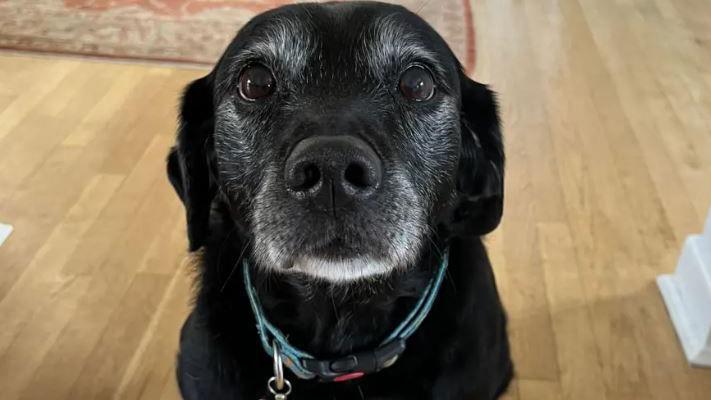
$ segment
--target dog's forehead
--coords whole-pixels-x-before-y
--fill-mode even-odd
[[[408,61],[424,61],[444,73],[451,54],[443,40],[424,20],[402,7],[381,3],[352,3],[298,4],[273,10],[256,17],[242,30],[228,50],[226,59],[232,67],[255,61],[265,62],[273,68],[297,77],[315,69],[333,68],[339,72],[350,72],[354,69],[368,70],[377,73],[387,71],[389,67]]]

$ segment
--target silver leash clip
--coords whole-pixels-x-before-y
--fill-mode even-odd
[[[273,368],[274,376],[268,380],[267,385],[268,390],[273,396],[273,400],[287,400],[287,396],[290,394],[292,389],[291,384],[288,380],[284,378],[283,361],[279,346],[276,340],[273,340],[272,344],[273,354]]]

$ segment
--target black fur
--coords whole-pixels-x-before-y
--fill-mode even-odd
[[[315,400],[495,399],[505,390],[512,376],[504,310],[499,300],[492,270],[480,236],[496,228],[502,216],[504,155],[494,94],[485,86],[469,79],[442,40],[418,17],[400,8],[378,3],[350,5],[299,5],[280,9],[258,16],[239,33],[211,74],[190,84],[184,95],[177,143],[168,158],[168,174],[186,209],[190,249],[197,252],[199,277],[195,306],[182,331],[177,376],[184,399],[255,400],[266,395],[266,381],[272,374],[271,361],[259,344],[254,320],[243,286],[240,264],[244,256],[251,260],[256,289],[270,320],[288,334],[291,343],[317,356],[329,359],[376,346],[406,315],[422,291],[439,262],[441,248],[450,248],[450,262],[445,282],[428,318],[407,344],[407,350],[393,367],[348,383],[321,383],[301,380],[286,372],[295,389],[288,399]],[[431,67],[441,71],[440,94],[456,100],[458,125],[452,131],[440,132],[456,152],[452,166],[445,155],[428,155],[425,139],[413,143],[373,111],[360,104],[373,120],[364,122],[364,132],[374,126],[374,146],[389,166],[409,166],[408,175],[419,188],[428,225],[427,239],[418,251],[416,261],[377,278],[335,283],[316,280],[307,275],[277,272],[259,264],[251,217],[264,167],[283,159],[289,151],[270,150],[293,146],[294,138],[286,139],[271,131],[283,129],[299,119],[272,105],[269,112],[261,111],[260,118],[280,128],[263,133],[264,153],[242,155],[219,148],[232,141],[224,135],[240,135],[216,128],[216,108],[230,95],[237,70],[229,62],[273,17],[311,19],[313,24],[334,28],[328,19],[345,12],[352,26],[365,26],[376,17],[389,14],[416,33],[422,44],[437,55],[439,64]],[[324,216],[309,226],[291,204],[275,209],[283,229],[318,230]],[[415,118],[418,113],[429,113],[426,103],[415,109],[382,106],[388,94],[371,101],[390,110],[390,118]],[[360,226],[366,211],[356,208],[343,211],[347,230]],[[319,36],[325,48],[338,47],[346,38],[331,34]],[[353,248],[368,251],[368,240],[385,240],[381,238],[366,238],[352,244]],[[343,68],[336,59],[323,58],[321,68]],[[419,164],[418,155],[439,166],[438,172]],[[367,93],[340,89],[350,96],[377,96],[375,89]],[[396,205],[379,199],[383,214]],[[263,164],[247,165],[239,156]],[[379,131],[388,131],[388,136],[376,136]],[[314,111],[309,117],[318,119],[320,114]],[[279,205],[289,200],[278,196]],[[254,105],[242,105],[242,112]],[[379,227],[387,232],[387,224]]]

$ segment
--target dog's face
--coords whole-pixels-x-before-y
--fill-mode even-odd
[[[501,216],[503,156],[495,104],[490,91],[462,75],[461,66],[442,39],[421,19],[403,8],[379,3],[330,3],[287,6],[258,16],[239,32],[211,74],[189,85],[184,98],[178,142],[169,159],[169,175],[187,209],[191,249],[200,248],[208,234],[211,202],[227,201],[237,225],[246,233],[252,258],[260,267],[287,272],[295,272],[333,281],[348,281],[386,273],[413,264],[435,234],[484,234],[496,226]]]

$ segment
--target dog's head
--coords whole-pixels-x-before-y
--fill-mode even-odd
[[[483,235],[498,226],[503,203],[503,151],[496,106],[491,90],[465,77],[460,64],[441,37],[423,19],[401,7],[379,3],[330,3],[286,6],[257,16],[240,31],[210,74],[188,85],[184,95],[177,143],[169,156],[168,173],[186,208],[191,251],[202,246],[210,232],[210,212],[215,202],[225,202],[233,212],[231,217],[247,236],[252,259],[262,268],[296,272],[333,281],[345,281],[383,274],[415,263],[434,235]]]

